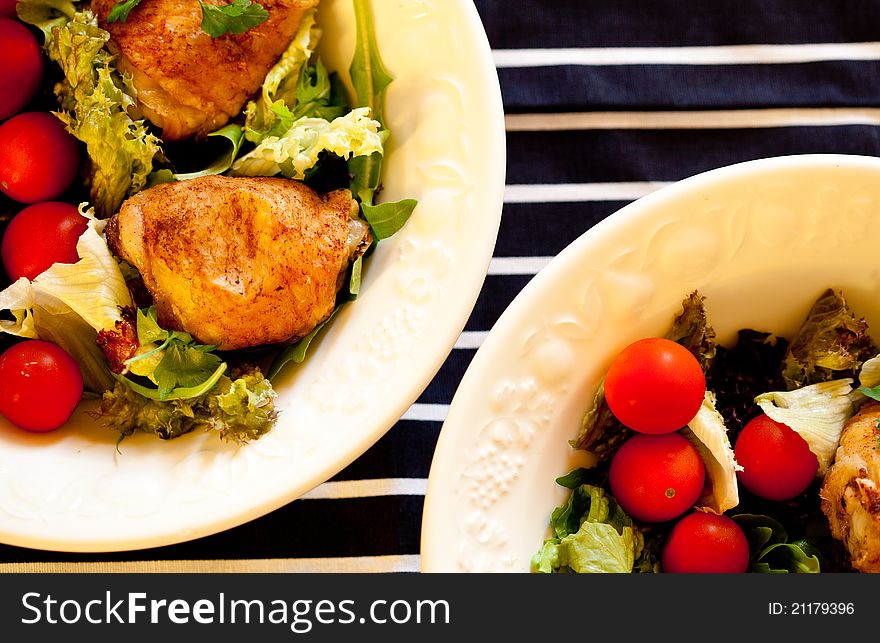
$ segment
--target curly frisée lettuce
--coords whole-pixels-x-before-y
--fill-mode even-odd
[[[74,13],[67,19],[66,13],[71,5],[50,0],[23,0],[20,11],[24,20],[44,29],[46,39],[44,47],[50,59],[60,67],[64,77],[55,87],[60,109],[57,113],[69,132],[85,144],[88,154],[90,199],[99,217],[106,218],[115,212],[126,197],[146,187],[153,168],[153,159],[163,157],[160,140],[149,132],[147,125],[137,112],[136,91],[129,77],[118,72],[114,58],[105,47],[111,35],[99,27],[95,14],[88,9]]]
[[[256,148],[239,158],[231,167],[230,174],[236,176],[272,176],[280,173],[291,179],[303,179],[307,170],[315,166],[321,152],[329,152],[341,157],[367,156],[383,152],[383,141],[379,131],[380,123],[370,118],[370,109],[359,108],[330,122],[324,119],[304,117],[294,122],[283,135],[266,137]]]
[[[117,382],[113,390],[105,392],[96,418],[101,422],[120,432],[121,437],[129,436],[137,431],[154,434],[163,439],[173,439],[198,429],[217,431],[222,439],[242,444],[258,438],[272,427],[277,417],[274,401],[276,395],[271,385],[257,368],[233,378],[224,375],[206,392],[193,398],[159,401],[140,395],[125,383]]]
[[[158,323],[155,307],[134,312],[128,309],[113,331],[103,331],[98,337],[114,368],[116,380],[113,390],[105,391],[97,418],[124,437],[138,431],[153,433],[164,439],[172,439],[199,428],[217,431],[222,439],[243,443],[261,436],[271,428],[277,417],[273,401],[275,393],[268,379],[255,367],[240,367],[241,375],[229,376],[230,367],[210,346],[198,344],[188,333],[164,330]]]
[[[304,181],[319,192],[348,187],[361,204],[363,217],[373,230],[373,244],[396,233],[408,220],[416,204],[415,200],[375,204],[371,201],[379,189],[387,131],[382,122],[385,89],[392,78],[380,61],[368,0],[352,0],[357,17],[356,52],[349,70],[357,99],[353,100],[337,74],[330,73],[314,53],[321,34],[314,9],[305,13],[294,39],[264,79],[262,88],[238,117],[205,140],[191,141],[191,147],[167,146],[174,158],[166,157],[161,140],[140,111],[132,77],[119,71],[108,34],[85,2],[65,0],[19,0],[19,17],[43,31],[47,56],[61,70],[54,91],[58,105],[57,114],[69,132],[86,145],[86,181],[92,206],[89,228],[79,241],[80,261],[70,266],[55,265],[32,282],[20,280],[0,293],[0,330],[11,335],[46,339],[62,346],[79,362],[88,389],[103,396],[98,418],[123,436],[142,430],[170,439],[199,428],[217,431],[223,438],[242,443],[257,438],[271,428],[277,418],[272,385],[257,367],[238,363],[247,355],[218,353],[213,346],[200,345],[187,333],[162,328],[147,298],[136,271],[112,256],[102,235],[104,219],[115,213],[126,198],[155,184],[213,174],[240,176],[281,176]],[[364,264],[359,257],[337,299],[337,308],[358,295]],[[319,328],[285,352],[270,373],[276,373],[285,362],[301,362]],[[117,17],[123,22],[138,2],[118,2]],[[222,150],[206,167],[198,165],[200,158]],[[223,22],[215,27],[236,33]],[[259,4],[236,2],[237,8]]]
[[[96,343],[97,333],[106,328],[111,328],[121,320],[120,307],[131,306],[131,297],[117,262],[111,254],[102,236],[104,222],[96,219],[92,211],[80,206],[80,211],[89,221],[87,228],[78,241],[77,248],[80,260],[73,264],[55,264],[31,281],[23,277],[0,293],[0,310],[10,311],[14,319],[0,321],[0,330],[21,337],[53,341],[69,352],[80,365],[87,388],[98,393],[112,386],[113,382],[105,360]]]

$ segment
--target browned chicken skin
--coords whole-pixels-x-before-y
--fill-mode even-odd
[[[160,324],[166,328],[189,332],[200,342],[228,350],[298,339],[306,335],[330,315],[349,263],[365,250],[370,240],[368,226],[358,218],[348,189],[320,195],[301,183],[281,178],[240,178],[212,176],[155,186],[128,199],[107,225],[107,239],[112,250],[138,269],[156,304]]]
[[[240,112],[247,99],[259,89],[267,73],[287,47],[298,28],[304,13],[317,5],[319,0],[260,0],[270,15],[265,22],[239,35],[227,34],[215,39],[201,30],[202,10],[196,0],[144,0],[131,12],[126,22],[106,23],[106,17],[117,0],[92,0],[91,7],[99,19],[100,26],[111,33],[108,45],[117,56],[120,69],[131,74],[138,93],[138,101],[145,116],[163,131],[163,140],[170,141],[215,131]],[[206,4],[220,5],[229,3],[222,0],[205,0]]]
[[[863,572],[880,572],[880,453],[877,424],[880,419],[880,404],[873,403],[866,406],[848,422],[842,433],[833,465],[827,471],[820,492],[823,511],[828,518],[833,536],[843,542],[850,554],[853,567]]]

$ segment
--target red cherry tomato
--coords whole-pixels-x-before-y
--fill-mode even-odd
[[[697,511],[684,517],[673,528],[669,535],[662,554],[662,566],[664,572],[675,573],[744,573],[748,567],[750,555],[748,541],[744,532],[730,517]]]
[[[30,30],[21,23],[8,18],[0,17],[0,120],[6,119],[22,110],[34,96],[39,88],[43,73],[43,64],[39,44]],[[9,1],[3,0],[2,15],[7,15]],[[14,2],[11,17],[14,17]]]
[[[78,141],[66,131],[62,123],[52,114],[37,112],[26,112],[13,117],[0,126],[0,189],[14,200],[25,203],[34,203],[56,199],[70,186],[76,176],[80,158]]]
[[[78,365],[68,353],[55,344],[38,340],[29,340],[13,345],[0,356],[0,413],[16,426],[29,431],[44,432],[56,429],[65,423],[72,414],[82,396],[83,382]]]
[[[9,277],[14,281],[22,276],[32,280],[55,263],[76,263],[79,258],[76,247],[78,239],[87,228],[87,221],[73,205],[57,202],[46,202],[29,206],[21,211],[10,221],[0,246],[0,253],[3,265]]]
[[[656,434],[677,431],[694,418],[702,403],[706,388],[705,378],[698,361],[686,348],[670,340],[659,338],[647,338],[631,344],[618,355],[608,370],[604,384],[605,397],[611,412],[624,424],[634,430],[644,433]]]
[[[740,433],[734,448],[735,459],[744,469],[738,473],[740,482],[750,491],[761,498],[776,501],[787,500],[801,494],[810,484],[818,471],[818,460],[804,439],[789,427],[773,420],[763,413],[749,422]]]
[[[0,16],[16,19],[17,18],[16,7],[18,0],[0,0]]]
[[[677,517],[692,507],[701,494],[705,480],[705,465],[695,448],[680,434],[671,433],[659,435],[635,435],[625,442],[614,456],[611,463],[609,480],[612,493],[624,510],[633,517],[646,522],[662,522]]]

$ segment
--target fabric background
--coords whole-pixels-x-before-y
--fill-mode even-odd
[[[507,186],[501,227],[489,274],[464,333],[436,377],[407,414],[372,449],[330,481],[275,512],[229,531],[183,544],[147,550],[91,555],[38,551],[0,545],[0,571],[418,571],[422,505],[433,451],[450,400],[477,348],[502,311],[541,267],[582,233],[629,202],[668,183],[713,168],[761,157],[805,153],[880,154],[880,0],[475,0],[494,52],[505,103],[508,151]]]

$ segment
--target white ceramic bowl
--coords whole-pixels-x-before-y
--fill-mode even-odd
[[[567,495],[553,479],[584,462],[583,456],[569,447],[567,441],[575,437],[601,377],[618,351],[637,338],[664,334],[684,297],[696,287],[706,297],[707,312],[721,343],[730,343],[739,328],[749,327],[791,336],[819,294],[828,287],[841,288],[854,309],[880,330],[880,260],[880,158],[850,156],[808,155],[768,159],[735,165],[689,178],[630,204],[580,237],[534,278],[501,317],[472,362],[456,394],[441,433],[430,474],[423,521],[421,562],[424,571],[528,571],[530,558],[542,543],[552,511]]]
[[[388,89],[386,119],[393,134],[386,160],[384,200],[416,197],[420,202],[410,222],[398,235],[382,243],[366,265],[361,297],[337,315],[300,369],[286,371],[277,383],[280,421],[270,434],[243,448],[230,447],[209,434],[191,434],[167,443],[145,434],[124,440],[117,454],[113,432],[95,425],[83,404],[69,425],[49,435],[32,435],[0,425],[0,542],[29,547],[75,551],[103,551],[151,547],[192,539],[238,525],[288,503],[345,467],[383,435],[425,388],[451,350],[477,298],[493,250],[501,214],[505,166],[505,138],[500,91],[490,49],[476,9],[470,0],[372,0],[381,55],[396,79]],[[351,0],[322,0],[318,20],[324,31],[320,53],[331,70],[347,70],[352,57],[355,31]]]

